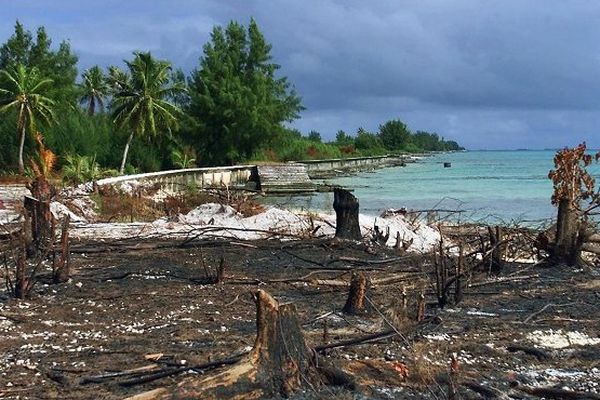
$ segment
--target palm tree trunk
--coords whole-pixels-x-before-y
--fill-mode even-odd
[[[134,135],[134,132],[132,132],[129,137],[126,144],[123,155],[122,162],[120,168],[120,174],[124,174],[124,170],[127,159],[129,148]]]
[[[23,159],[24,145],[26,133],[26,125],[24,122],[21,128],[21,132],[19,150],[19,158],[18,163],[19,173],[22,174],[24,173],[24,163]]]
[[[91,97],[88,108],[88,114],[91,116],[93,116],[95,112],[95,98],[93,97]]]

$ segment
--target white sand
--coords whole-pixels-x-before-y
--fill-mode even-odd
[[[556,349],[561,349],[573,346],[583,346],[600,344],[600,338],[590,338],[587,334],[576,331],[572,331],[554,330],[550,329],[545,331],[535,331],[529,334],[527,338],[541,347]]]
[[[276,208],[270,208],[264,212],[250,217],[244,217],[229,206],[210,203],[196,208],[185,215],[180,215],[175,222],[162,218],[150,223],[105,223],[91,224],[83,223],[75,224],[71,234],[74,238],[121,239],[135,237],[145,238],[158,236],[173,237],[221,237],[248,240],[264,239],[273,237],[288,238],[332,237],[335,233],[335,215],[293,212]],[[396,242],[396,233],[405,241],[414,240],[408,251],[426,252],[438,243],[440,237],[438,231],[421,223],[412,224],[399,214],[383,218],[360,215],[359,220],[363,236],[367,238],[372,236],[375,224],[385,233],[389,227],[389,239],[386,244],[392,247]]]

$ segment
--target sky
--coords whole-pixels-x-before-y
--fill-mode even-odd
[[[558,148],[587,141],[589,147],[600,148],[600,1],[566,0],[389,0],[230,0],[100,0],[92,2],[77,0],[0,0],[0,42],[5,42],[13,32],[14,20],[19,19],[30,31],[43,24],[56,45],[65,38],[79,57],[80,71],[96,64],[103,66],[118,64],[137,50],[150,51],[156,56],[170,60],[174,66],[188,72],[198,67],[203,45],[208,41],[213,27],[235,20],[246,25],[253,16],[271,46],[273,58],[301,96],[306,109],[292,125],[305,133],[315,129],[326,139],[332,139],[339,129],[353,134],[360,126],[372,132],[389,119],[400,119],[413,130],[428,130],[471,149]]]

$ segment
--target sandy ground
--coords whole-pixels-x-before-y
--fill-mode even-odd
[[[465,291],[465,299],[458,305],[441,310],[435,307],[430,264],[420,256],[399,258],[393,249],[319,239],[295,241],[264,240],[254,241],[235,240],[219,241],[202,239],[187,244],[185,248],[172,248],[171,243],[138,240],[98,247],[98,242],[82,241],[74,246],[73,262],[76,271],[70,284],[50,285],[41,280],[31,300],[16,301],[0,291],[0,399],[119,399],[157,387],[168,387],[199,375],[190,370],[178,375],[131,387],[122,385],[125,378],[117,376],[99,383],[85,383],[85,377],[146,366],[195,365],[247,351],[253,343],[255,330],[255,308],[251,294],[260,288],[269,292],[281,302],[295,302],[309,346],[359,337],[389,328],[382,315],[403,334],[377,342],[329,350],[324,357],[350,372],[362,368],[358,377],[359,387],[355,392],[324,387],[320,394],[307,390],[296,398],[423,398],[447,398],[447,385],[443,379],[453,355],[458,361],[458,380],[478,383],[521,398],[535,398],[518,389],[523,385],[530,387],[554,387],[600,394],[600,275],[598,271],[513,265],[498,278],[488,278],[484,272],[474,274]],[[320,284],[313,279],[349,280],[349,268],[365,268],[371,280],[399,275],[401,282],[376,285],[369,296],[376,309],[370,316],[348,316],[341,313],[346,297],[346,287]],[[227,264],[225,284],[202,285],[206,270],[213,271],[222,256]],[[429,322],[418,324],[413,321],[416,298],[423,288],[427,294]],[[409,299],[408,311],[398,311],[401,288],[406,287]],[[517,344],[543,351],[537,356],[507,349]],[[461,386],[458,398],[482,398],[473,391]],[[406,366],[408,377],[388,372],[401,365]],[[315,273],[301,282],[292,279]],[[367,261],[396,260],[386,263]]]

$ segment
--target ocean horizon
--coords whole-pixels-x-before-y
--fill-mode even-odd
[[[551,203],[553,188],[547,173],[554,167],[553,160],[556,150],[468,150],[452,153],[440,153],[425,157],[404,167],[387,168],[361,173],[351,176],[328,179],[318,182],[350,189],[359,200],[361,214],[378,215],[388,209],[429,210],[433,209],[446,210],[439,215],[465,222],[479,222],[505,224],[524,224],[531,225],[549,223],[556,215],[556,209]],[[285,208],[332,212],[333,193],[318,193],[311,195],[274,197],[267,200],[267,204],[274,204]],[[597,179],[600,175],[600,167],[595,163],[589,170]],[[451,168],[443,168],[446,162],[451,162]]]

